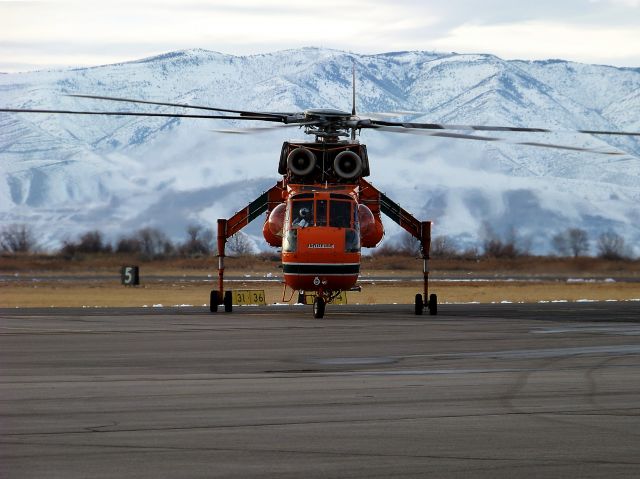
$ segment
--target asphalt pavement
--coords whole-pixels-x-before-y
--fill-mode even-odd
[[[329,306],[324,320],[313,320],[308,306],[236,307],[233,313],[210,314],[203,308],[76,309],[0,309],[0,477],[99,478],[251,477],[310,478],[474,477],[479,478],[548,477],[640,477],[640,301],[519,305],[441,305],[438,316],[414,316],[411,306]]]

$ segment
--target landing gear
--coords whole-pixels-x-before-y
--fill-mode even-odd
[[[210,294],[210,305],[209,303],[211,313],[216,313],[218,309],[219,299],[218,291],[216,290],[212,290]]]
[[[224,301],[223,301],[225,312],[232,312],[232,292],[230,291],[225,291],[224,297]]]
[[[319,319],[323,318],[326,304],[324,299],[320,296],[316,296],[314,300],[313,307],[313,314],[314,318]]]
[[[423,313],[424,305],[423,301],[422,296],[419,292],[415,296],[415,314],[418,315],[422,315]]]
[[[437,315],[437,295],[435,294],[430,294],[429,298],[428,307],[430,316],[431,315]]]
[[[231,291],[225,291],[223,301],[220,301],[220,292],[217,290],[212,290],[210,294],[210,301],[209,305],[211,313],[216,313],[220,304],[224,305],[224,312],[232,312],[232,303],[233,299]]]
[[[429,299],[425,307],[429,310],[429,315],[437,315],[437,294],[430,294]],[[422,315],[424,310],[425,306],[422,295],[418,293],[415,296],[415,315]]]

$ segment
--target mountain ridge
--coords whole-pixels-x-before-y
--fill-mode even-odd
[[[483,223],[493,224],[499,233],[514,229],[531,239],[533,252],[549,251],[549,238],[563,225],[586,228],[592,239],[605,230],[615,230],[632,245],[640,243],[639,213],[640,195],[640,142],[632,138],[595,137],[570,132],[577,129],[639,129],[640,118],[628,112],[640,111],[640,70],[552,60],[545,61],[504,60],[493,55],[422,52],[392,52],[367,55],[310,47],[263,54],[235,56],[203,49],[181,50],[138,60],[88,68],[7,74],[0,78],[0,103],[3,107],[165,111],[162,107],[130,106],[63,96],[71,92],[266,111],[294,111],[315,107],[350,110],[352,59],[357,67],[357,105],[359,111],[417,111],[410,121],[550,127],[564,131],[541,135],[511,134],[509,139],[622,149],[627,155],[617,158],[529,147],[365,132],[360,139],[369,146],[373,182],[419,217],[436,220],[434,234],[448,234],[463,246],[480,242]],[[99,228],[113,239],[135,226],[159,226],[168,221],[159,214],[167,197],[179,202],[195,191],[207,191],[212,197],[207,207],[200,198],[193,208],[179,208],[168,234],[174,238],[182,236],[186,225],[194,222],[210,225],[245,205],[264,186],[265,178],[277,179],[276,168],[281,141],[288,139],[279,131],[241,138],[212,133],[209,129],[237,126],[237,122],[208,123],[195,120],[0,114],[0,226],[20,222],[44,231],[41,243],[54,247],[68,236]],[[218,193],[239,182],[245,186],[242,194]],[[391,239],[400,231],[386,221]],[[527,215],[520,201],[531,205]],[[248,231],[259,237],[258,225]],[[145,219],[139,211],[151,211]]]

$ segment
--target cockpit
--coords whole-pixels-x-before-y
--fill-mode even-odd
[[[310,193],[299,193],[289,198],[288,205],[288,212],[284,226],[283,247],[283,252],[293,252],[297,250],[298,242],[298,232],[310,227],[319,227],[338,228],[344,230],[344,233],[340,233],[336,230],[324,230],[329,234],[344,234],[344,248],[344,252],[360,252],[360,237],[358,217],[358,206],[353,197],[343,193],[322,193],[318,194]]]
[[[329,199],[323,198],[314,198],[313,193],[303,193],[293,197],[291,201],[290,214],[292,228],[302,228],[310,226],[325,226],[341,228],[357,228],[357,208],[355,202],[349,195],[337,193],[330,193]]]

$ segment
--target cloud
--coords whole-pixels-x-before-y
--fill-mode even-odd
[[[620,5],[631,8],[639,8],[640,6],[640,0],[590,0],[591,2],[596,4],[601,3],[617,5]]]
[[[311,45],[367,53],[375,53],[396,50],[453,50],[464,53],[473,52],[491,53],[511,58],[555,58],[633,66],[640,64],[637,29],[640,19],[640,0],[541,0],[526,3],[503,0],[485,0],[480,10],[475,0],[433,0],[426,2],[415,0],[323,0],[321,9],[317,3],[288,0],[189,0],[182,2],[171,0],[112,0],[108,2],[69,0],[41,0],[37,1],[0,1],[0,18],[4,19],[0,37],[0,70],[10,71],[13,65],[89,65],[128,60],[173,50],[198,47],[233,54],[252,54]]]
[[[640,36],[637,29],[626,28],[579,27],[571,24],[533,21],[500,25],[483,25],[465,24],[454,29],[446,36],[431,43],[441,50],[466,51],[473,47],[478,52],[491,51],[505,58],[541,59],[548,58],[552,52],[554,58],[567,58],[589,63],[605,62],[614,63],[627,60],[640,63]]]

